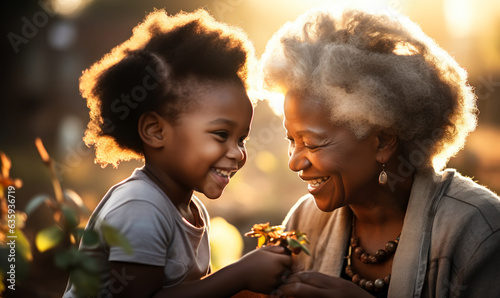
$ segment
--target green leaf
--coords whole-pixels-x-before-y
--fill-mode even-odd
[[[26,206],[25,208],[25,212],[28,216],[29,215],[41,205],[51,200],[49,196],[45,194],[41,194],[41,195],[36,196],[32,199],[29,202]]]
[[[70,258],[67,252],[68,251],[62,251],[57,253],[56,254],[54,258],[54,259],[56,266],[62,269],[67,269],[69,266],[70,261],[69,258]]]
[[[310,255],[310,252],[306,245],[304,244],[300,241],[296,239],[289,237],[287,237],[288,245],[292,248],[298,248],[300,247],[302,251],[303,251],[308,255]]]
[[[79,227],[77,227],[72,231],[72,235],[73,235],[75,239],[77,244],[81,242],[83,234],[84,234],[84,229]]]
[[[77,227],[80,221],[80,217],[76,210],[68,206],[64,205],[61,208],[64,218],[64,223],[66,228],[71,231],[72,230]]]
[[[86,230],[84,231],[83,232],[82,241],[83,245],[87,246],[88,247],[94,247],[98,245],[99,243],[99,235],[93,230]]]
[[[129,243],[127,239],[115,228],[104,222],[103,222],[101,227],[105,241],[107,242],[109,246],[118,246],[122,248],[127,254],[131,255],[133,252],[132,248]]]
[[[57,226],[53,226],[40,231],[36,236],[35,242],[37,248],[40,252],[44,252],[54,247],[58,244],[60,243],[63,238],[63,234],[62,230],[58,227]]]
[[[79,252],[79,257],[82,270],[83,269],[91,273],[95,273],[99,272],[100,267],[97,262],[96,259],[89,256],[81,252]]]
[[[309,250],[308,247],[303,244],[301,244],[301,247],[302,251],[308,255],[312,255],[311,254]]]
[[[66,189],[63,191],[65,199],[73,202],[79,207],[80,211],[84,212],[86,214],[90,214],[90,210],[85,206],[82,198],[74,191],[69,189]]]
[[[289,246],[293,248],[297,248],[302,246],[301,245],[300,242],[293,238],[289,237],[287,237],[287,241]]]
[[[76,292],[78,297],[96,296],[100,286],[100,280],[98,274],[86,272],[85,270],[79,269],[75,269],[71,271],[71,279],[75,287]]]
[[[20,230],[16,230],[15,235],[17,236],[16,243],[16,249],[18,254],[27,261],[31,261],[33,258],[31,251],[31,247],[29,242],[24,233]]]
[[[77,254],[77,250],[75,247],[71,247],[70,249],[57,252],[55,255],[54,260],[57,267],[67,270],[78,263]]]
[[[299,242],[304,243],[302,242],[309,243],[309,241],[306,235],[307,234],[303,234],[301,233],[299,237],[298,235],[298,238]]]

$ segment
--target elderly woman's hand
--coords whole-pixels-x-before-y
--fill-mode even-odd
[[[369,297],[373,298],[373,296],[353,283],[342,278],[329,276],[318,272],[305,271],[296,273],[289,276],[284,284],[280,286],[278,291],[282,296],[299,298],[304,297],[334,297],[338,298],[345,297],[356,297],[358,298]]]

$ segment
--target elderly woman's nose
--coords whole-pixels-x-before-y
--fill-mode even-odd
[[[310,161],[304,156],[303,151],[294,150],[290,150],[288,155],[290,155],[288,164],[290,169],[295,172],[298,172],[305,169],[310,166]]]

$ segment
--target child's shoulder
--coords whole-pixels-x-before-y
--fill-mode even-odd
[[[137,193],[147,192],[150,193],[161,193],[154,183],[147,176],[141,169],[136,169],[131,176],[121,182],[117,184],[117,189],[125,189],[130,192]]]
[[[97,227],[104,221],[116,227],[124,228],[131,222],[148,219],[148,222],[161,222],[160,226],[172,226],[177,212],[175,207],[164,192],[138,168],[130,177],[122,181],[113,186],[102,199],[94,211],[89,221],[90,226],[94,225]]]
[[[106,196],[109,196],[109,202],[113,205],[120,205],[127,204],[132,202],[141,204],[141,203],[153,205],[161,209],[166,209],[170,208],[169,203],[170,201],[164,192],[152,181],[148,177],[141,169],[136,169],[132,175],[128,178],[112,187]]]

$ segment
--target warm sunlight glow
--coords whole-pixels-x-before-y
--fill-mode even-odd
[[[443,5],[444,15],[447,22],[448,28],[449,33],[453,36],[457,38],[461,38],[469,36],[471,34],[473,22],[473,8],[472,4],[470,0],[444,0]]]
[[[269,151],[264,150],[257,153],[256,159],[255,161],[257,168],[263,172],[269,174],[275,171],[277,166],[278,162],[275,156]]]
[[[55,0],[53,3],[55,11],[59,13],[59,14],[68,15],[73,13],[77,11],[83,2],[80,0]]]
[[[262,6],[261,3],[256,1],[250,1],[243,3],[249,6],[247,9],[257,12],[264,19],[268,19],[276,22],[267,25],[270,27],[275,26],[275,31],[286,22],[295,20],[300,15],[311,8],[323,6],[339,7],[346,6],[357,8],[358,7],[369,10],[380,11],[398,11],[404,13],[406,0],[313,0],[309,1],[297,0],[275,0]],[[276,115],[283,116],[283,104],[285,94],[276,93],[272,93],[265,91],[260,91],[257,98],[267,100],[271,108]],[[263,54],[259,49],[264,48],[260,45],[266,43],[270,35],[262,34],[263,28],[253,25],[246,29],[251,33],[258,29],[259,34],[254,37],[258,54]],[[281,11],[279,16],[269,14],[273,11]],[[412,50],[405,48],[405,51]]]
[[[225,266],[238,260],[242,256],[243,248],[243,240],[241,234],[237,228],[229,223],[223,217],[213,217],[210,222],[210,235],[211,257],[212,269],[215,271]]]
[[[279,93],[276,93],[266,92],[265,97],[268,101],[268,103],[271,108],[276,115],[281,116],[284,114],[283,108],[284,100],[284,95]]]
[[[55,12],[59,14],[64,16],[68,16],[73,15],[80,11],[88,4],[93,0],[52,0],[52,7]]]
[[[404,0],[336,0],[312,0],[308,1],[298,0],[290,0],[286,1],[277,1],[273,1],[275,6],[281,7],[281,9],[286,8],[290,10],[298,10],[303,12],[307,9],[314,7],[320,6],[337,5],[347,5],[353,7],[359,6],[364,8],[381,9],[390,7],[392,9],[400,11],[402,9]],[[283,2],[287,3],[283,6]]]
[[[393,52],[396,54],[401,55],[412,55],[413,53],[417,53],[417,49],[415,49],[415,47],[409,44],[400,43],[396,45],[396,47]]]

